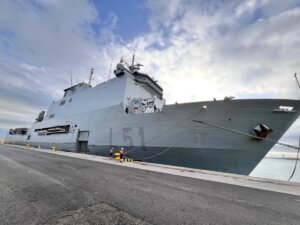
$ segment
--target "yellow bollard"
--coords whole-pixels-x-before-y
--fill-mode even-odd
[[[114,156],[115,154],[115,158],[113,159],[120,160],[120,153],[115,153]]]
[[[119,161],[120,159],[120,153],[114,153],[114,156],[116,157],[112,158]],[[129,157],[130,158],[125,158],[123,157],[122,161],[133,162],[134,160],[133,159]]]

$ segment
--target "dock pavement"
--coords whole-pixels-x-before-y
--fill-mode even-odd
[[[299,225],[300,217],[300,184],[221,173],[202,170],[138,162],[121,162],[98,156],[33,148],[29,147],[0,144],[0,224],[65,224],[189,224],[295,224]]]

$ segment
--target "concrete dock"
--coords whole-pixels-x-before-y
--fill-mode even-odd
[[[281,182],[193,169],[137,162],[120,162],[103,157],[65,152],[55,152],[50,150],[0,144],[0,224],[121,224],[239,224],[299,224],[300,218],[300,185],[296,183]]]

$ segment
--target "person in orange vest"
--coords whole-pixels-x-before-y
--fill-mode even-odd
[[[123,157],[125,153],[125,151],[123,147],[120,149],[120,162],[124,161],[123,160]]]
[[[109,158],[111,159],[114,152],[114,148],[112,147],[109,152]]]

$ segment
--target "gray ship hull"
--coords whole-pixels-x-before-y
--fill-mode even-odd
[[[145,114],[125,113],[122,104],[100,109],[91,110],[58,119],[47,120],[33,125],[29,132],[25,137],[7,134],[6,143],[27,144],[48,148],[54,145],[62,150],[78,152],[79,151],[99,155],[107,156],[110,147],[115,147],[118,151],[119,147],[125,147],[127,154],[134,159],[151,162],[219,171],[248,175],[275,144],[262,140],[256,140],[248,136],[220,129],[192,121],[199,120],[211,124],[249,134],[254,127],[259,124],[265,124],[274,130],[267,138],[277,142],[286,131],[299,116],[300,102],[296,100],[264,99],[259,100],[238,100],[201,102],[169,105],[165,106],[163,112]],[[71,124],[70,132],[62,134],[40,135],[35,131],[42,127],[64,124]],[[293,112],[278,111],[278,106],[293,106]],[[202,108],[205,104],[207,109]]]

